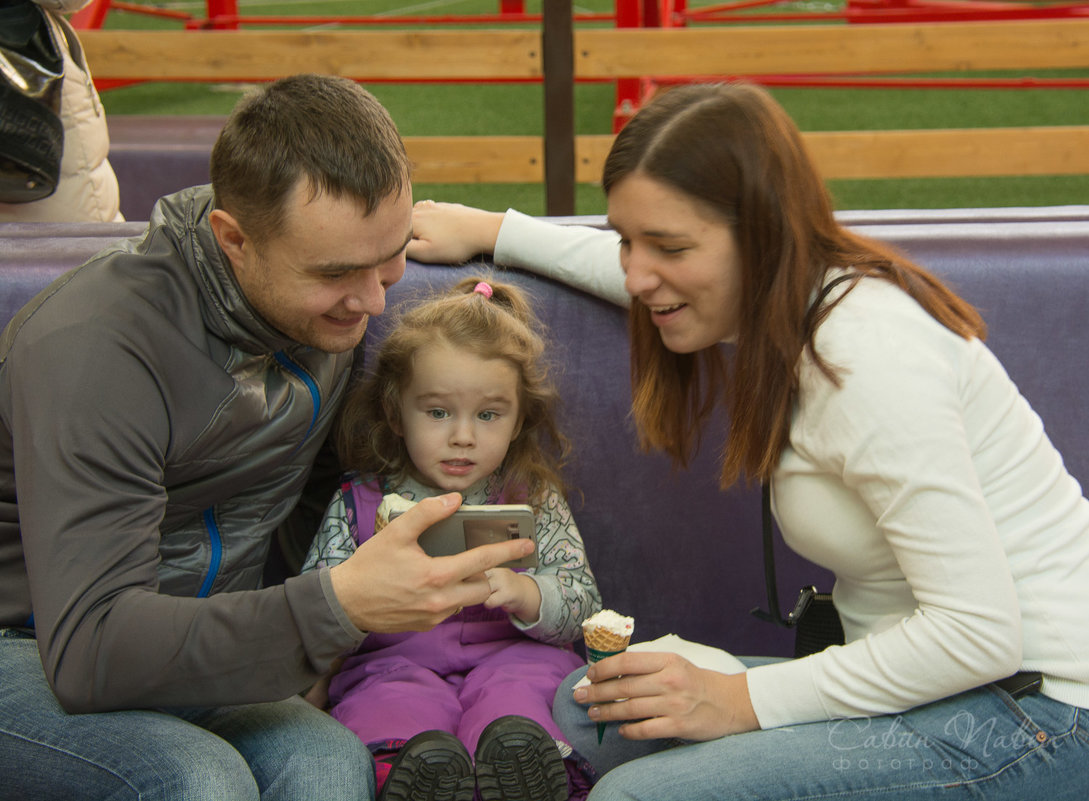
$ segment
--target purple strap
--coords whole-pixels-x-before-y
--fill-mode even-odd
[[[377,482],[364,482],[348,479],[342,483],[342,493],[344,498],[350,533],[358,546],[373,536],[376,513],[384,494]]]

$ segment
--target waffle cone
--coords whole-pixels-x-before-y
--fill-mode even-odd
[[[619,634],[602,627],[595,627],[584,628],[584,638],[586,646],[597,651],[608,652],[618,652],[626,649],[630,641],[630,634]]]

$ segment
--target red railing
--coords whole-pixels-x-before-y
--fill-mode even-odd
[[[496,24],[517,23],[540,24],[543,15],[526,13],[524,0],[498,0],[498,11],[494,14],[408,15],[260,15],[239,13],[237,0],[206,0],[205,16],[198,16],[185,12],[121,0],[95,0],[92,4],[72,17],[76,29],[100,28],[110,10],[177,20],[190,30],[235,30],[244,25],[274,26],[279,25],[323,25],[362,26],[381,25],[396,26],[403,25]],[[581,13],[574,15],[575,22],[610,22],[616,16],[611,13]]]
[[[575,13],[572,22],[613,22],[617,28],[683,27],[688,25],[817,22],[841,21],[850,24],[986,21],[1079,18],[1089,17],[1089,2],[994,0],[847,0],[843,9],[815,12],[796,12],[773,8],[784,5],[784,0],[745,0],[689,8],[687,0],[616,0],[613,13]],[[206,0],[205,16],[119,0],[96,0],[71,18],[76,29],[100,28],[111,10],[175,19],[191,30],[235,30],[244,25],[321,25],[336,24],[345,26],[400,25],[504,24],[509,23],[541,24],[543,15],[526,13],[524,0],[498,0],[498,14],[418,15],[258,15],[238,13],[237,0]],[[612,131],[617,132],[659,86],[701,80],[744,77],[769,86],[873,88],[1089,88],[1089,78],[949,78],[827,77],[818,75],[692,76],[623,78],[617,79]]]

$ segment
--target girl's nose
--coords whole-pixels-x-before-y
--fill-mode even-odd
[[[472,446],[475,442],[475,437],[474,428],[471,421],[463,420],[455,424],[451,433],[451,443],[457,446],[462,447]]]

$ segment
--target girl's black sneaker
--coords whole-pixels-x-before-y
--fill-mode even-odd
[[[522,716],[510,715],[496,719],[486,727],[479,740],[475,755],[477,788],[482,801],[566,801],[568,797],[568,785],[565,765],[555,742],[545,729],[536,722]]]
[[[416,735],[407,741],[394,758],[390,770],[376,801],[472,801],[475,784],[472,763],[466,748],[453,734],[439,730],[429,730]]]

